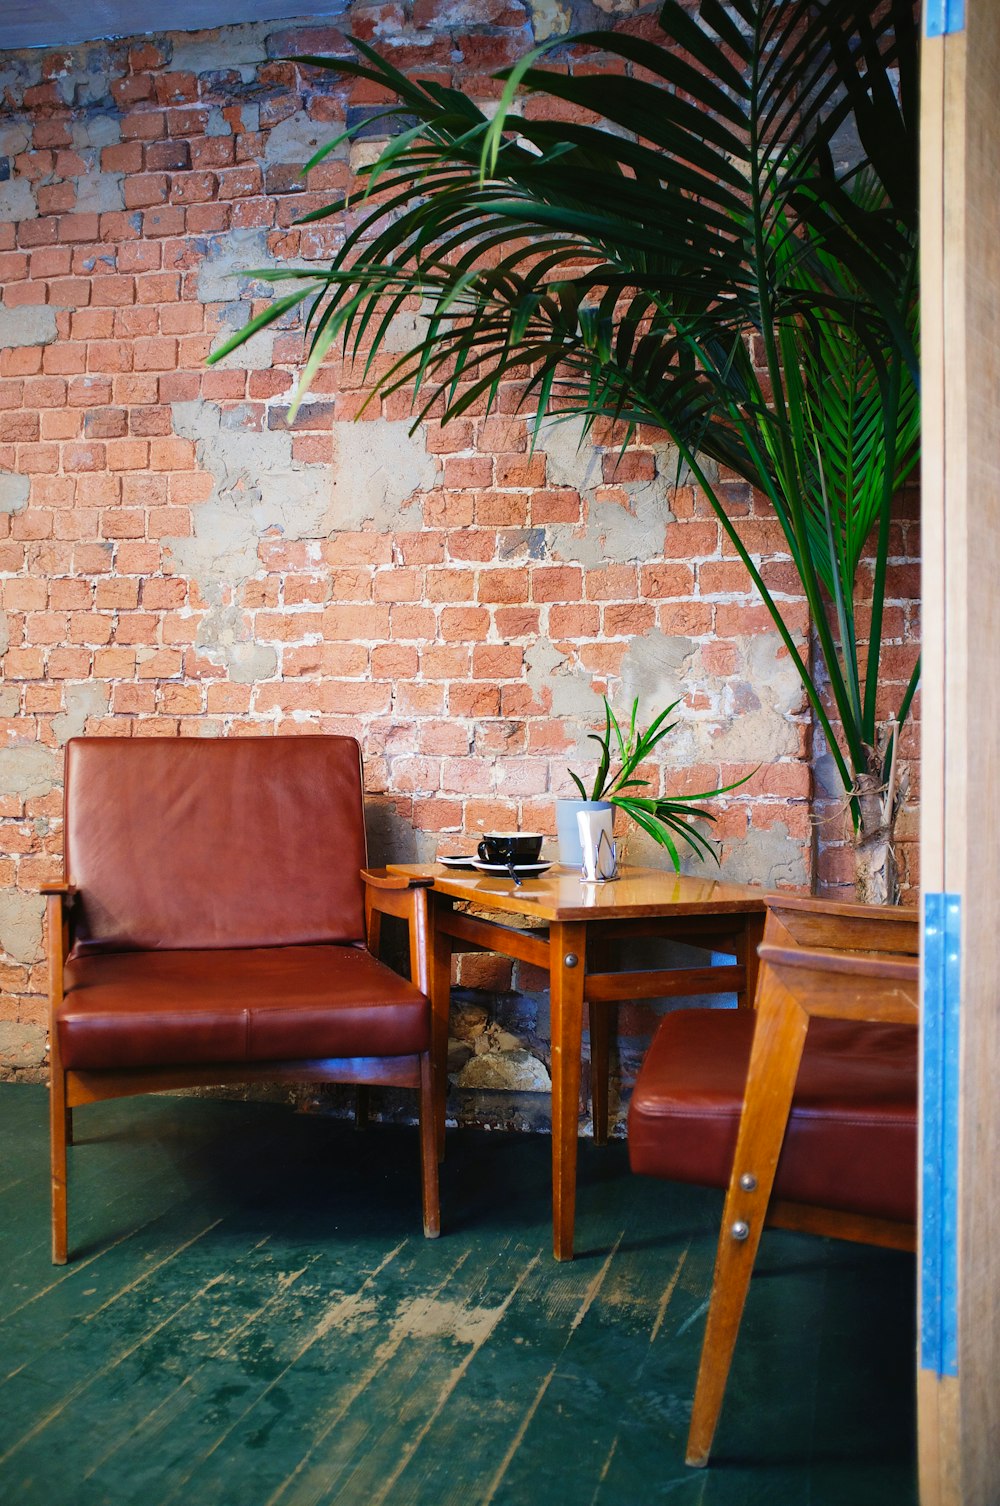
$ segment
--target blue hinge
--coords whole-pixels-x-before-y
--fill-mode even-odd
[[[928,893],[923,897],[924,985],[922,1005],[923,1067],[921,1118],[923,1129],[921,1224],[921,1367],[941,1375],[957,1376],[957,1228],[961,902],[958,894]]]
[[[925,33],[927,37],[936,37],[964,31],[965,27],[964,0],[925,0]]]

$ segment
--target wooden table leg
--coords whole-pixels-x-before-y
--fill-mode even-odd
[[[737,993],[737,1005],[742,1008],[753,1008],[755,999],[759,966],[758,949],[763,939],[764,927],[766,916],[764,912],[752,912],[745,915],[744,931],[738,942],[737,953],[737,963],[744,967],[746,975],[745,987]]]
[[[448,1085],[447,1059],[450,1012],[452,955],[451,939],[440,923],[453,908],[452,900],[433,894],[430,899],[429,928],[429,993],[432,1011],[432,1059],[434,1063],[434,1119],[439,1162],[444,1160],[446,1107]]]
[[[583,1002],[586,954],[586,922],[554,923],[550,927],[550,974],[552,1073],[553,1252],[557,1260],[572,1260],[575,1214],[577,1149],[581,1068]]]
[[[617,1016],[617,1004],[608,1002],[590,1003],[589,1010],[590,1056],[591,1068],[591,1100],[594,1143],[602,1145],[608,1140],[609,1100],[610,1048]]]

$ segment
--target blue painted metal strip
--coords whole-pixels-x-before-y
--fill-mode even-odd
[[[924,995],[922,1003],[923,1053],[923,1160],[922,1169],[921,1367],[942,1375],[957,1375],[957,1276],[958,1129],[961,902],[957,894],[927,893],[924,900]]]
[[[933,37],[962,32],[965,28],[964,0],[925,0],[925,34],[929,37]]]

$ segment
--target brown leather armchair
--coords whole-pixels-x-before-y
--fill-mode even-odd
[[[65,769],[65,883],[48,886],[53,1261],[67,1260],[67,1145],[72,1143],[72,1110],[95,1101],[170,1088],[261,1080],[379,1083],[418,1088],[424,1232],[439,1233],[438,1171],[434,1132],[430,1008],[423,971],[426,891],[401,879],[367,872],[361,751],[352,737],[80,738],[67,743]],[[412,983],[372,955],[384,911],[409,921]]]
[[[770,896],[754,1009],[679,1010],[664,1016],[637,1079],[629,1112],[630,1165],[639,1173],[727,1189],[686,1455],[689,1465],[707,1464],[761,1233],[766,1224],[902,1249],[914,1249],[916,1212],[918,927],[916,912]]]

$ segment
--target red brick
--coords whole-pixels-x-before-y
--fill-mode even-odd
[[[497,631],[500,637],[505,640],[518,637],[537,638],[541,630],[540,612],[538,608],[523,606],[525,607],[499,607],[494,614]]]
[[[476,678],[493,680],[519,678],[523,669],[523,649],[517,646],[488,644],[477,644],[473,651],[473,674]]]
[[[425,641],[434,635],[434,613],[429,609],[408,605],[398,604],[391,607],[390,626],[391,635],[394,640],[410,640]]]
[[[150,467],[154,470],[192,470],[195,464],[194,445],[190,440],[174,438],[154,438],[150,443]]]
[[[384,641],[389,635],[389,607],[332,605],[323,612],[322,625],[323,636],[327,639],[372,642]]]
[[[42,368],[47,375],[65,375],[81,373],[87,369],[88,347],[78,342],[66,342],[45,347],[42,356]],[[25,355],[37,355],[38,351],[30,352]]]
[[[424,647],[421,653],[421,672],[426,679],[457,680],[467,678],[471,664],[470,650],[465,647],[430,643]]]
[[[68,471],[102,471],[106,463],[106,445],[99,443],[78,443],[66,443],[62,448],[62,466]]]
[[[107,462],[109,470],[131,472],[145,468],[148,463],[149,453],[149,446],[147,442],[139,439],[109,439],[107,446]]]
[[[487,637],[490,625],[488,612],[482,608],[470,607],[455,608],[446,606],[441,612],[440,630],[442,638],[446,641],[482,641]]]
[[[67,440],[81,437],[83,430],[83,417],[81,413],[67,409],[62,411],[56,410],[46,410],[40,416],[40,430],[39,437],[43,440]]]
[[[524,568],[495,568],[479,572],[478,580],[477,599],[482,602],[495,603],[526,603],[529,595],[529,574]]]
[[[443,570],[427,571],[426,590],[426,599],[431,602],[452,601],[470,602],[474,596],[476,576],[471,570],[451,568]]]
[[[478,683],[473,684],[456,684],[451,686],[448,699],[449,710],[452,715],[462,717],[495,717],[500,715],[500,692],[498,687]]]
[[[574,566],[555,566],[551,567],[537,567],[532,571],[531,584],[532,596],[535,601],[569,602],[579,600],[582,595],[583,578],[581,569]]]
[[[134,110],[124,115],[120,124],[123,140],[158,140],[165,134],[166,118],[162,111],[150,110]]]
[[[6,307],[29,306],[40,306],[46,304],[46,288],[43,282],[19,282],[4,290],[4,303]]]
[[[591,638],[598,636],[600,628],[600,612],[596,606],[574,604],[562,606],[552,606],[549,611],[549,634],[554,639],[568,639]]]
[[[447,490],[456,490],[466,488],[482,488],[491,487],[493,480],[493,461],[489,455],[468,457],[460,456],[451,457],[445,460],[443,484]]]
[[[531,488],[544,487],[546,480],[546,457],[542,452],[529,457],[518,455],[497,455],[495,463],[495,479],[498,487],[527,487]]]
[[[105,539],[128,539],[143,538],[145,530],[145,516],[139,509],[115,508],[105,508],[101,518],[101,532]]]
[[[31,247],[55,244],[59,237],[59,219],[54,216],[44,218],[24,220],[17,226],[17,241],[20,246]]]
[[[673,601],[657,607],[657,627],[669,637],[678,636],[697,639],[711,633],[715,618],[715,609],[709,602],[695,601]]]

